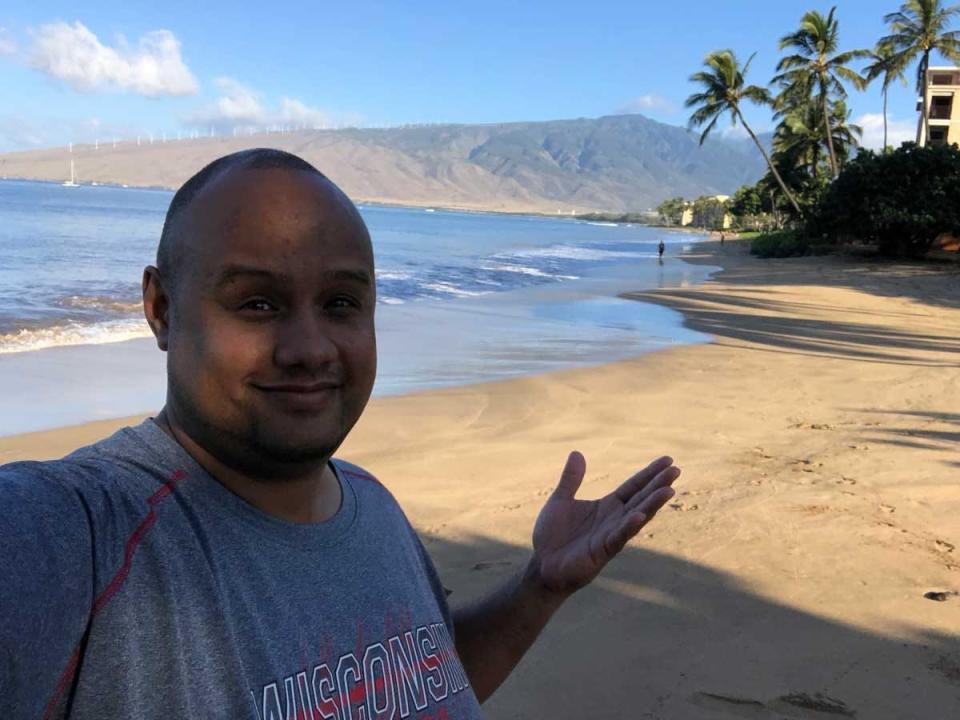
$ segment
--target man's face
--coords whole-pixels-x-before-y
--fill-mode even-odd
[[[252,170],[234,169],[212,182],[197,195],[181,222],[185,251],[171,302],[168,349],[169,402],[190,437],[227,465],[268,467],[324,461],[338,447],[362,413],[373,386],[376,370],[376,348],[374,328],[375,289],[373,259],[368,232],[352,204],[329,182],[311,173],[284,169]]]

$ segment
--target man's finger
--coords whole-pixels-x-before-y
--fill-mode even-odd
[[[658,490],[662,488],[671,486],[674,481],[680,477],[681,470],[675,466],[670,466],[658,474],[654,479],[650,481],[630,499],[625,504],[625,509],[629,511],[639,507],[648,497]]]
[[[630,539],[634,537],[649,519],[645,514],[638,512],[634,512],[626,515],[618,526],[611,531],[607,536],[604,542],[604,550],[608,559],[612,558],[619,553]]]
[[[673,459],[668,456],[663,456],[653,461],[649,465],[632,476],[625,481],[614,491],[619,500],[625,503],[638,491],[642,489],[648,482],[654,478],[662,471],[672,465]]]
[[[670,486],[659,488],[646,498],[634,509],[630,510],[630,514],[638,512],[643,514],[647,517],[648,521],[653,518],[660,509],[675,495],[675,491]]]
[[[584,456],[576,451],[572,451],[569,455],[554,494],[555,496],[566,499],[573,499],[581,484],[585,474],[586,466],[586,462]]]

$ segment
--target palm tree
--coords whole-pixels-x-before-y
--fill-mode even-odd
[[[800,29],[781,38],[779,45],[781,50],[790,48],[797,52],[781,59],[777,67],[778,75],[772,80],[781,84],[784,89],[779,99],[782,104],[798,103],[801,98],[812,98],[815,92],[822,107],[822,115],[833,177],[837,177],[839,171],[830,123],[832,115],[828,107],[833,96],[843,100],[847,95],[843,81],[848,81],[859,89],[863,87],[864,79],[847,64],[868,54],[862,50],[838,52],[838,21],[835,16],[836,7],[832,7],[827,17],[816,11],[809,11],[802,16]]]
[[[793,106],[776,114],[780,121],[774,134],[774,161],[780,168],[789,167],[802,168],[807,174],[807,180],[817,181],[821,174],[821,160],[825,153],[827,144],[823,131],[822,108],[818,102],[812,101]],[[831,127],[832,139],[841,168],[849,156],[851,149],[858,146],[862,128],[848,122],[850,113],[844,101],[839,100],[831,103]]]
[[[922,95],[921,115],[918,121],[916,141],[920,145],[923,131],[927,124],[928,100],[926,77],[931,53],[937,51],[955,63],[960,63],[960,31],[946,31],[953,18],[960,13],[960,5],[945,7],[940,0],[906,0],[897,12],[886,15],[884,21],[891,26],[892,33],[880,40],[880,45],[889,45],[899,54],[904,66],[908,65],[919,56],[920,60],[917,69],[917,92]]]
[[[729,112],[732,126],[740,121],[766,161],[772,173],[799,216],[802,212],[795,198],[781,178],[767,152],[743,117],[740,105],[743,100],[768,106],[773,102],[768,89],[753,85],[746,85],[745,78],[755,53],[741,69],[733,50],[722,50],[709,53],[704,62],[706,69],[693,74],[690,81],[701,85],[703,91],[689,96],[685,102],[686,108],[696,108],[689,120],[690,129],[706,126],[699,139],[701,146],[718,123],[722,115]]]
[[[893,82],[899,80],[906,85],[905,76],[906,63],[903,56],[897,53],[891,45],[880,43],[870,54],[870,63],[863,70],[867,84],[882,76],[883,112],[884,133],[883,138],[883,152],[886,153],[888,148],[888,115],[887,111],[888,99],[888,89]]]

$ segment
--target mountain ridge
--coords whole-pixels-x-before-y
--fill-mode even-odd
[[[753,147],[739,139],[714,138],[700,147],[695,133],[638,115],[612,115],[595,118],[482,124],[452,124],[391,128],[316,130],[146,143],[127,142],[94,146],[73,146],[72,154],[61,148],[0,154],[0,177],[58,181],[69,176],[69,158],[74,158],[81,181],[175,188],[206,163],[226,153],[252,147],[276,147],[303,156],[341,186],[355,201],[515,212],[639,211],[654,206],[667,197],[730,194],[740,185],[755,182],[764,172],[763,160]]]

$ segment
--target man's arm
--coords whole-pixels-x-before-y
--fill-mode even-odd
[[[72,665],[71,658],[85,630],[93,598],[93,559],[90,529],[85,508],[77,494],[46,473],[42,463],[18,463],[0,467],[0,635],[0,717],[14,719],[39,718],[55,707],[63,695]]]
[[[453,612],[456,648],[478,699],[483,702],[492,695],[510,673],[566,598],[592,581],[602,569],[675,493],[670,486],[681,473],[669,457],[660,458],[627,480],[616,490],[600,500],[584,501],[574,499],[585,474],[585,459],[575,451],[569,457],[558,485],[538,516],[533,535],[534,554],[524,571],[479,603]]]

